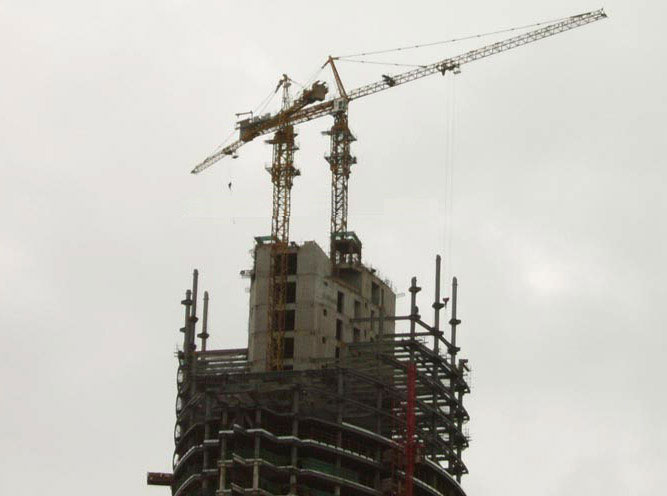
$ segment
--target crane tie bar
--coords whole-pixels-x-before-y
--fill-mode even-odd
[[[473,39],[478,39],[483,37],[506,33],[529,28],[537,27],[542,25],[560,22],[570,17],[563,17],[561,18],[520,26],[493,31],[479,34],[471,35],[439,41],[422,44],[406,46],[388,49],[351,54],[333,57],[336,60],[343,60],[348,58],[381,54],[400,51],[404,51],[438,45],[451,43]]]

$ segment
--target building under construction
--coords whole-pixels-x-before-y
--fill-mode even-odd
[[[460,358],[457,343],[457,281],[441,289],[441,259],[435,260],[434,301],[429,306],[430,318],[422,315],[417,304],[420,288],[415,277],[411,281],[409,314],[396,316],[396,294],[390,284],[362,262],[362,242],[347,226],[349,175],[356,160],[349,151],[355,138],[348,126],[348,107],[351,102],[427,76],[459,73],[463,65],[604,19],[607,15],[600,10],[522,28],[537,28],[470,51],[373,82],[347,91],[337,70],[336,62],[363,54],[329,58],[325,64],[333,73],[337,95],[328,98],[328,85],[317,80],[292,100],[290,93],[291,79],[284,74],[273,93],[282,89],[281,108],[274,114],[252,115],[238,122],[239,138],[205,159],[192,171],[197,174],[259,136],[271,134],[272,160],[269,170],[273,187],[271,236],[255,239],[252,270],[244,271],[251,281],[248,338],[245,349],[208,350],[208,294],[204,293],[200,320],[197,271],[184,299],[183,345],[178,355],[175,443],[172,473],[148,473],[148,483],[171,486],[172,496],[223,496],[227,494],[357,496],[462,496],[461,477],[468,472],[462,456],[469,443],[464,426],[469,419],[463,399],[469,393],[467,360]],[[299,245],[289,242],[290,201],[293,179],[300,174],[294,165],[296,125],[324,116],[333,116],[327,160],[331,171],[331,211],[329,256],[314,241]]]
[[[469,417],[462,402],[468,390],[466,360],[457,357],[456,279],[451,287],[450,319],[443,319],[449,298],[441,298],[439,257],[436,261],[431,325],[424,321],[416,303],[420,289],[412,279],[410,315],[395,316],[395,294],[390,284],[360,262],[341,263],[333,276],[329,258],[316,243],[291,244],[286,252],[288,271],[282,370],[267,370],[267,285],[270,278],[270,245],[257,238],[254,253],[254,268],[247,274],[251,279],[248,344],[247,348],[215,350],[207,349],[208,294],[204,293],[201,320],[198,315],[198,273],[184,299],[183,349],[178,352],[175,446],[172,474],[149,474],[149,483],[170,485],[174,496],[244,493],[272,495],[378,495],[387,494],[462,495],[461,476],[468,472],[461,456],[469,444],[463,428]]]

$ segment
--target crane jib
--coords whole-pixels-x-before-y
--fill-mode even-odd
[[[592,12],[573,16],[556,23],[479,48],[454,57],[442,60],[424,67],[391,76],[389,81],[385,78],[381,81],[365,85],[348,92],[349,99],[354,100],[383,90],[437,73],[444,73],[449,70],[454,70],[464,64],[468,63],[549,37],[602,19],[607,17],[603,9]]]
[[[506,51],[582,26],[608,17],[602,9],[572,16],[565,19],[531,31],[480,48],[474,49],[457,56],[439,61],[429,65],[391,76],[383,76],[382,80],[348,91],[346,100],[349,102],[384,90],[438,73],[444,74],[449,71],[456,71],[462,65]],[[209,167],[227,155],[232,155],[245,143],[253,140],[257,137],[277,131],[280,126],[287,124],[294,125],[313,120],[326,115],[333,115],[336,111],[335,98],[315,103],[313,102],[324,98],[323,88],[318,88],[312,93],[295,102],[295,106],[286,111],[281,111],[241,130],[240,139],[211,155],[193,169],[191,173],[198,173]]]

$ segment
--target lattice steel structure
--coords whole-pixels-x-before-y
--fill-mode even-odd
[[[452,308],[448,339],[439,325],[443,302],[440,297],[440,259],[436,263],[436,277],[433,326],[423,322],[417,306],[418,281],[412,279],[410,315],[383,315],[353,319],[358,323],[375,322],[379,328],[374,340],[346,343],[340,356],[309,370],[251,372],[247,349],[205,350],[204,341],[199,352],[195,344],[197,275],[183,302],[185,310],[184,342],[178,358],[175,446],[172,474],[149,474],[149,483],[171,486],[172,496],[218,496],[237,494],[338,496],[345,495],[465,496],[459,481],[468,472],[460,454],[469,444],[462,425],[470,419],[462,400],[469,391],[467,361],[457,359],[456,329],[460,322],[455,316],[456,292],[452,293]],[[386,333],[389,322],[405,328],[398,332]]]
[[[330,152],[326,159],[330,165],[331,175],[331,189],[330,256],[334,271],[341,262],[350,262],[352,258],[361,260],[361,243],[349,243],[347,219],[348,215],[348,185],[351,167],[356,161],[356,157],[351,155],[350,146],[355,139],[348,125],[348,116],[347,109],[343,108],[334,114],[334,123],[330,130],[326,132],[330,137]]]
[[[270,278],[268,289],[268,301],[267,332],[268,336],[267,349],[267,369],[272,370],[283,370],[283,344],[285,328],[285,312],[287,277],[287,251],[289,240],[289,229],[291,210],[291,191],[294,177],[300,174],[294,166],[294,153],[296,149],[294,126],[284,121],[274,135],[273,139],[266,141],[273,146],[272,164],[270,170],[271,178],[273,187]],[[284,76],[280,83],[283,89],[283,109],[288,109],[291,105],[289,92],[290,82],[288,77]]]
[[[285,324],[285,313],[287,274],[287,255],[289,239],[289,229],[291,202],[291,190],[294,176],[298,175],[298,170],[294,167],[295,135],[293,126],[289,125],[276,132],[274,138],[268,141],[273,145],[273,159],[271,169],[271,175],[273,186],[273,205],[271,247],[270,282],[268,286],[269,296],[268,321],[267,367],[272,370],[282,370],[282,352]]]
[[[292,107],[249,124],[246,129],[242,129],[239,139],[207,157],[193,169],[191,173],[198,173],[208,168],[226,156],[233,156],[243,145],[259,136],[275,132],[287,118],[292,126],[328,115],[335,114],[340,107],[341,98],[345,103],[432,75],[457,70],[463,65],[535,42],[606,18],[607,16],[603,9],[597,10],[568,17],[523,34],[518,35],[445,59],[406,72],[384,77],[378,81],[355,88],[339,98],[331,98],[316,104],[314,100],[303,99],[303,106]],[[330,56],[328,62],[337,58]]]

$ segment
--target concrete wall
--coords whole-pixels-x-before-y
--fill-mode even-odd
[[[295,311],[295,329],[286,331],[285,338],[294,338],[294,359],[284,359],[285,368],[293,367],[296,371],[322,367],[322,362],[336,358],[337,348],[344,348],[346,344],[355,340],[368,341],[374,340],[379,331],[379,321],[372,326],[367,322],[354,323],[349,320],[356,317],[367,318],[372,316],[379,318],[382,307],[385,315],[395,315],[395,295],[391,288],[364,266],[345,267],[338,278],[332,276],[329,258],[317,244],[311,241],[299,246],[295,245],[289,250],[297,255],[297,273],[288,277],[288,283],[296,282],[296,303],[286,305],[286,309]],[[270,245],[257,244],[255,248],[254,274],[252,278],[250,292],[249,339],[248,343],[249,361],[253,371],[264,371],[266,367],[268,281],[270,256]],[[384,322],[384,333],[394,333],[393,322]],[[342,307],[339,313],[338,294],[342,293]],[[340,328],[340,339],[337,338],[337,328]]]

